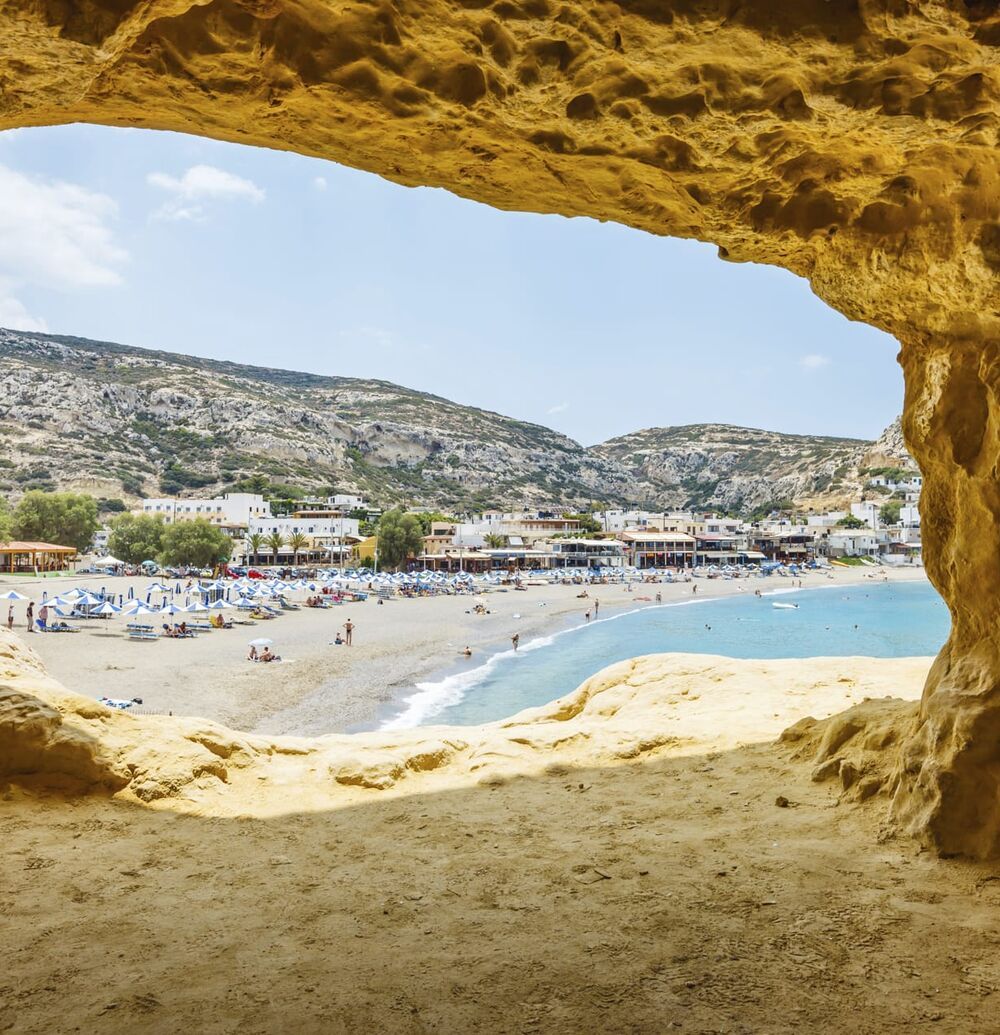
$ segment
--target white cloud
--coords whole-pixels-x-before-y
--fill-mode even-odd
[[[799,360],[800,366],[807,370],[815,370],[831,364],[830,358],[819,354],[807,354]]]
[[[19,282],[29,282],[48,287],[67,288],[121,284],[121,277],[116,267],[128,258],[126,251],[116,243],[110,224],[117,213],[117,206],[113,199],[74,184],[30,178],[0,164],[0,276]]]
[[[30,313],[16,295],[24,285],[60,290],[118,285],[123,281],[118,267],[128,259],[128,254],[115,240],[112,225],[118,207],[112,198],[71,183],[29,177],[0,163],[0,325],[27,330],[45,330],[45,320]]]
[[[5,293],[2,285],[0,285],[0,327],[25,331],[38,331],[43,332],[49,330],[44,319],[32,316],[18,299]]]
[[[569,406],[568,402],[563,402],[549,408],[546,412],[549,415],[554,415],[562,413],[568,410]]]
[[[206,217],[206,202],[240,200],[258,204],[265,199],[265,191],[251,181],[213,166],[197,165],[191,167],[179,178],[160,172],[148,173],[147,183],[151,186],[166,192],[171,196],[153,214],[154,218],[174,221],[181,220],[199,221]]]
[[[316,176],[312,181],[314,188],[320,191],[325,191],[328,185],[325,177],[321,176]]]

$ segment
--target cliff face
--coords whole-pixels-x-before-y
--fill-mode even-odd
[[[902,430],[925,476],[923,530],[928,570],[952,609],[954,633],[928,683],[918,729],[905,751],[896,816],[948,852],[1000,848],[1000,649],[994,642],[1000,606],[1000,541],[981,532],[1000,522],[999,470],[1000,172],[996,158],[1000,120],[1000,15],[993,0],[800,0],[622,0],[618,3],[553,3],[549,0],[419,0],[350,5],[313,0],[158,0],[109,4],[1,0],[0,128],[78,121],[172,129],[328,157],[405,183],[440,185],[498,207],[612,219],[654,232],[714,241],[724,258],[777,264],[808,278],[817,294],[842,312],[898,336],[907,388]]]
[[[897,418],[885,429],[880,437],[870,448],[863,459],[863,464],[868,467],[897,467],[905,469],[915,468],[916,466],[906,446],[902,428],[901,418]]]

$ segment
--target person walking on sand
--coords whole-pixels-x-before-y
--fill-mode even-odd
[[[585,612],[585,619],[588,623],[589,622],[591,617],[591,613],[589,610]]]
[[[26,612],[27,631],[30,633],[34,633],[34,605],[33,601],[29,601]]]
[[[598,615],[599,611],[599,600],[595,598],[593,607],[595,619]]]
[[[345,645],[352,646],[352,637],[354,626],[349,618],[344,624],[345,638]]]
[[[7,626],[8,630],[13,630],[14,622],[14,613],[13,604],[11,603],[8,608],[7,622]]]
[[[515,652],[517,652],[519,644],[519,633],[515,633],[511,638],[512,645]]]
[[[696,583],[692,587],[692,594],[696,594],[698,588]]]

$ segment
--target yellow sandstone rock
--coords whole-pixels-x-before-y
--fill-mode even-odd
[[[541,0],[405,0],[347,4],[317,0],[150,0],[115,3],[0,0],[0,128],[83,121],[176,130],[330,158],[404,183],[437,185],[497,207],[611,219],[659,234],[714,241],[725,259],[777,264],[807,278],[818,295],[841,312],[897,335],[906,382],[904,434],[925,475],[923,524],[928,571],[953,611],[954,632],[930,676],[915,731],[903,749],[895,806],[899,822],[946,853],[992,854],[1000,848],[1000,541],[1000,437],[1000,166],[996,160],[1000,118],[1000,16],[992,0],[795,0],[622,0],[618,3]]]

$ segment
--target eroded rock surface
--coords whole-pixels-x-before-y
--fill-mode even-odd
[[[995,277],[1000,266],[1000,174],[997,167],[1000,20],[994,2],[874,0],[840,3],[812,0],[776,5],[768,0],[625,0],[621,3],[558,3],[553,0],[415,0],[344,4],[315,0],[161,0],[115,3],[2,0],[0,20],[5,45],[0,56],[0,127],[83,121],[172,129],[326,157],[406,183],[438,185],[495,206],[615,220],[654,232],[714,241],[729,259],[777,263],[809,278],[819,295],[851,317],[882,326],[907,342],[918,332],[978,337],[997,334]]]
[[[951,608],[956,628],[927,686],[916,735],[906,746],[897,810],[902,821],[945,851],[995,851],[1000,823],[1000,652],[994,644],[1000,608],[997,463],[1000,234],[1000,171],[996,157],[1000,119],[1000,16],[991,0],[799,0],[623,0],[619,4],[515,0],[417,0],[347,4],[302,0],[156,0],[114,3],[0,0],[0,128],[82,121],[178,130],[327,157],[409,184],[435,184],[498,207],[614,219],[652,232],[714,241],[725,258],[778,264],[808,278],[817,294],[848,316],[884,328],[901,341],[908,396],[903,425],[909,447],[925,471],[924,520],[928,569]]]

